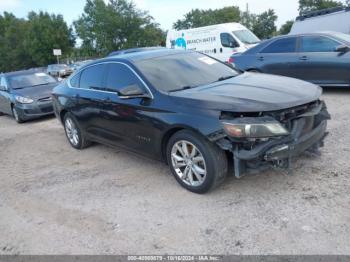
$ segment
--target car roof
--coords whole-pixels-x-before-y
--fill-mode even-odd
[[[98,60],[98,62],[105,61],[109,61],[118,59],[122,60],[126,60],[132,62],[156,58],[166,56],[180,54],[192,52],[193,51],[179,50],[163,48],[162,48],[160,49],[155,49],[143,51],[128,53],[112,56],[110,56],[101,60]]]
[[[140,47],[142,48],[137,48],[125,49],[111,52],[108,56],[114,56],[124,54],[139,52],[146,51],[161,49],[164,49],[164,47]]]

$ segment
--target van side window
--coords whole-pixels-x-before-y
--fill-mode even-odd
[[[226,33],[222,33],[220,34],[221,42],[222,46],[225,47],[232,48],[239,47],[239,45],[236,41],[231,34]]]
[[[292,53],[296,52],[296,48],[297,38],[295,37],[292,37],[288,38],[284,38],[276,41],[269,45],[264,49],[259,53]]]

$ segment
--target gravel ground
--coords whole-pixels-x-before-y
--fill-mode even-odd
[[[329,125],[330,135],[320,158],[304,155],[296,162],[294,176],[289,176],[284,172],[270,171],[237,180],[230,176],[226,183],[207,195],[196,195],[183,190],[171,175],[166,165],[123,151],[100,145],[95,145],[83,151],[75,151],[67,142],[61,125],[53,117],[19,125],[6,115],[0,118],[0,254],[204,254],[350,254],[350,112],[350,91],[335,90],[325,92],[324,96],[333,118]]]

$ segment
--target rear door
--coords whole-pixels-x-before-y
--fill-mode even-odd
[[[297,37],[286,37],[284,38],[275,40],[258,53],[256,55],[256,67],[263,72],[266,73],[279,75],[291,77],[295,77],[295,71],[291,70],[292,66],[297,60],[296,48],[297,46]]]
[[[336,51],[336,48],[343,44],[336,40],[325,36],[300,36],[299,62],[298,65],[293,68],[297,73],[297,77],[321,85],[337,85],[349,84],[350,78],[349,66],[350,62],[350,56]]]

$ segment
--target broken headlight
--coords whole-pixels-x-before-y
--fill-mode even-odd
[[[236,138],[266,138],[278,136],[285,136],[289,134],[288,130],[280,123],[274,119],[270,117],[242,117],[244,118],[239,118],[232,120],[226,120],[222,122],[225,132],[230,136]]]

